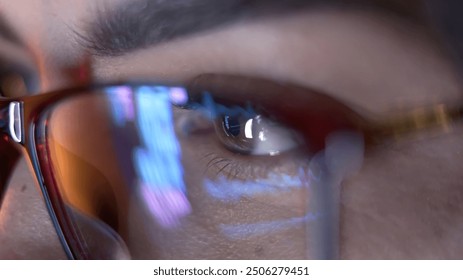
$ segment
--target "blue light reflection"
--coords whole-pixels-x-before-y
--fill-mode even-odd
[[[209,195],[217,199],[228,201],[236,201],[244,197],[250,197],[258,195],[270,194],[280,194],[283,192],[288,192],[296,189],[307,188],[308,184],[304,170],[300,167],[298,176],[291,176],[286,174],[274,173],[270,173],[267,178],[259,178],[252,180],[229,179],[224,176],[220,176],[215,180],[205,179],[203,186]]]
[[[137,131],[140,144],[132,148],[132,159],[135,172],[138,177],[138,183],[139,191],[148,208],[161,226],[168,227],[177,226],[181,217],[185,216],[191,212],[191,207],[186,196],[186,188],[183,179],[183,170],[181,162],[181,149],[174,130],[172,107],[172,102],[179,104],[188,100],[186,92],[180,88],[175,88],[160,86],[142,86],[137,88],[125,87],[113,87],[108,89],[113,117],[116,125],[121,127],[133,121]],[[125,130],[121,133],[128,133],[129,130]]]
[[[230,239],[236,240],[240,240],[265,235],[274,232],[285,230],[290,230],[296,227],[304,226],[308,223],[315,221],[320,218],[320,214],[316,213],[310,213],[302,217],[295,217],[287,219],[245,224],[239,225],[234,225],[222,224],[219,226],[222,233]]]

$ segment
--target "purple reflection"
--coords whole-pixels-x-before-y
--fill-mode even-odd
[[[141,184],[140,189],[142,195],[149,209],[159,223],[166,227],[174,227],[179,225],[179,218],[189,214],[191,211],[190,205],[184,193],[172,188],[163,188],[162,190],[154,188],[151,185]]]
[[[106,89],[107,93],[111,95],[110,102],[113,119],[118,126],[124,126],[127,121],[133,121],[134,117],[134,113],[133,96],[132,88],[128,86],[119,86],[115,87],[110,87]]]
[[[175,134],[173,122],[171,96],[178,96],[179,88],[174,88],[177,93],[172,95],[171,88],[158,86],[154,87],[143,86],[138,88],[136,93],[137,115],[137,123],[138,129],[143,145],[137,148],[133,151],[133,159],[135,163],[137,173],[140,179],[140,191],[149,209],[160,224],[165,227],[173,227],[179,224],[179,219],[191,212],[191,207],[186,197],[186,189],[183,179],[183,171],[181,163],[181,149]]]
[[[185,88],[177,87],[171,87],[169,93],[171,102],[175,105],[185,105],[188,101],[188,96],[187,92]]]

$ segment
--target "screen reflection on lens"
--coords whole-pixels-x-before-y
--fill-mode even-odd
[[[121,123],[122,130],[117,130],[117,138],[123,137],[125,123],[135,122],[140,145],[133,148],[131,158],[138,177],[137,188],[157,222],[164,227],[173,227],[179,224],[179,219],[191,212],[190,205],[186,196],[186,189],[183,179],[183,170],[181,162],[181,150],[174,131],[171,104],[172,97],[175,102],[186,102],[187,94],[179,89],[159,86],[155,87],[142,86],[138,88],[134,97],[129,87],[116,87],[107,89],[115,123]],[[134,116],[134,101],[138,106]]]

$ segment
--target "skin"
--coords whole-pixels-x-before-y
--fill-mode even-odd
[[[69,27],[80,29],[83,23],[95,16],[95,1],[76,1],[72,4],[68,1],[14,1],[0,0],[1,11],[25,45],[26,63],[33,71],[39,82],[37,92],[44,92],[91,81],[109,82],[133,79],[153,79],[180,82],[203,73],[219,73],[258,76],[297,84],[322,90],[361,111],[385,117],[398,108],[415,108],[429,104],[456,104],[462,101],[461,88],[451,61],[438,43],[428,33],[425,27],[412,24],[395,17],[370,11],[324,9],[247,22],[240,22],[212,31],[187,37],[115,58],[90,56],[77,42]],[[463,229],[463,180],[458,163],[463,160],[463,148],[461,144],[462,123],[450,127],[447,131],[430,131],[392,143],[366,154],[363,167],[358,173],[343,182],[341,199],[340,257],[348,259],[445,259],[462,258],[463,244],[460,237]],[[66,258],[47,212],[27,158],[19,161],[8,184],[0,213],[0,259],[57,259]],[[249,258],[270,258],[271,251],[265,243]],[[187,236],[180,237],[187,244],[185,258],[191,258],[200,249],[186,242]],[[90,75],[85,79],[69,74],[82,67],[88,67]],[[217,254],[200,255],[205,258],[226,258],[228,251],[217,248]],[[149,253],[141,257],[153,257]]]

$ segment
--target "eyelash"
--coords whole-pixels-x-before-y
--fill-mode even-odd
[[[207,161],[206,166],[204,172],[206,174],[210,171],[215,173],[214,176],[217,177],[220,175],[225,174],[228,179],[236,179],[240,173],[240,169],[234,160],[227,158],[216,153],[208,153],[202,157],[202,160]]]

